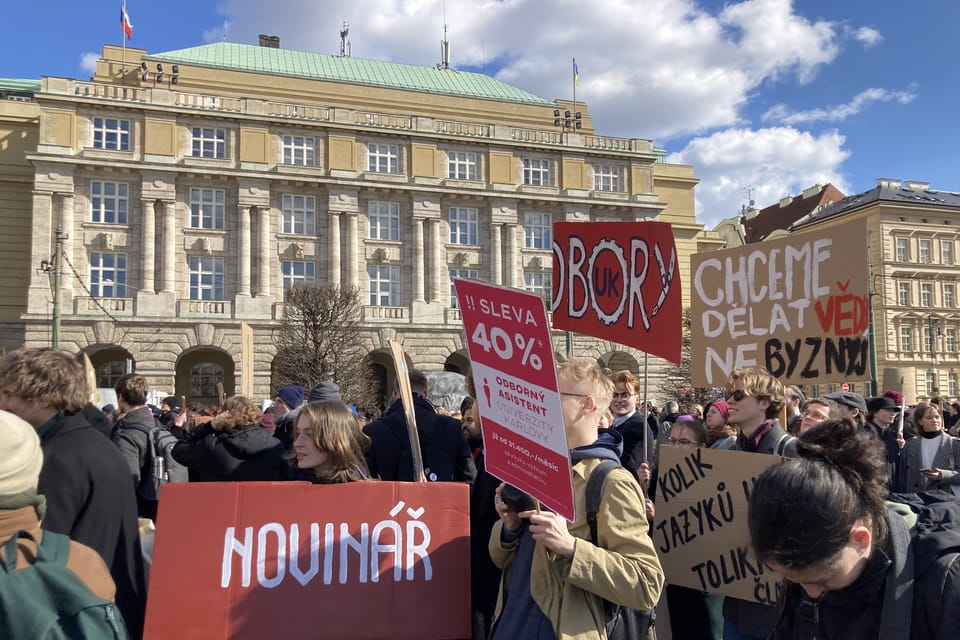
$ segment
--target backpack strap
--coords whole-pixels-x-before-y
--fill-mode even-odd
[[[888,519],[890,543],[892,548],[892,565],[889,571],[884,592],[878,640],[896,640],[910,637],[915,573],[913,549],[911,543],[911,535],[903,516],[888,506]]]
[[[598,546],[597,516],[599,509],[604,485],[607,477],[611,470],[621,466],[618,462],[608,459],[604,459],[597,465],[588,478],[585,491],[586,503],[586,517],[590,532],[590,538],[593,545]]]

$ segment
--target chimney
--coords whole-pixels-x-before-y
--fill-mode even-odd
[[[882,188],[891,189],[900,189],[900,179],[878,178],[876,182],[878,187]]]
[[[790,196],[785,196],[787,197],[782,198],[779,203],[780,208],[784,208],[790,205],[794,197]]]
[[[904,189],[914,192],[919,192],[928,191],[930,186],[930,182],[912,181],[904,181]]]
[[[806,199],[818,195],[822,191],[823,187],[819,184],[816,184],[810,187],[809,187],[802,192],[802,199]]]
[[[259,34],[259,47],[273,48],[280,49],[280,37],[275,35],[271,35]]]

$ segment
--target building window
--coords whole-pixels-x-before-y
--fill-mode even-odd
[[[924,326],[922,330],[923,342],[923,347],[925,351],[932,354],[934,351],[934,339],[935,333],[930,326]]]
[[[128,151],[130,147],[129,143],[130,129],[130,120],[95,117],[93,120],[93,147],[97,149]]]
[[[954,262],[953,255],[954,244],[953,240],[943,240],[941,243],[941,262],[946,265],[952,265]]]
[[[448,151],[448,178],[462,180],[477,180],[477,154],[473,152],[460,152]]]
[[[925,375],[925,388],[927,396],[932,396],[935,394],[936,384],[936,379],[935,375],[933,371],[927,371]]]
[[[921,300],[920,302],[922,307],[930,307],[934,305],[933,284],[929,283],[921,283]]]
[[[948,391],[949,395],[954,397],[958,395],[958,376],[956,372],[949,372],[948,375]]]
[[[551,169],[551,161],[546,159],[541,159],[523,158],[523,182],[525,185],[540,186],[552,186]]]
[[[192,127],[192,156],[195,157],[219,159],[225,158],[226,129],[216,128]]]
[[[905,326],[900,328],[900,348],[902,352],[906,352],[908,353],[913,351],[912,342],[912,328]]]
[[[220,189],[190,188],[190,199],[191,215],[190,224],[191,228],[220,230],[224,229],[225,209],[225,191]]]
[[[315,235],[315,197],[298,195],[284,194],[282,198],[282,232],[286,234],[307,235]]]
[[[394,145],[368,144],[368,171],[373,172],[394,174],[399,173],[399,151],[398,146]]]
[[[523,218],[524,222],[525,240],[525,248],[532,249],[546,249],[548,250],[552,248],[552,219],[550,214],[542,213],[525,213]]]
[[[449,274],[451,287],[450,292],[451,308],[459,308],[455,285],[453,281],[456,278],[464,278],[479,279],[479,270],[461,269],[450,269]]]
[[[97,374],[97,384],[98,388],[108,388],[112,389],[120,378],[126,374],[126,362],[121,360],[115,360],[106,363],[99,367]]]
[[[543,298],[547,305],[551,304],[552,288],[552,276],[551,272],[541,272],[524,272],[524,281],[526,290]]]
[[[223,257],[189,256],[189,295],[191,300],[223,300],[224,270],[224,261]]]
[[[127,224],[128,204],[128,193],[129,187],[127,183],[98,181],[91,181],[91,223]]]
[[[90,252],[89,257],[89,289],[92,297],[117,298],[126,298],[126,261],[127,257],[125,253]]]
[[[931,263],[931,239],[919,239],[918,243],[919,249],[919,261],[924,264],[928,264]]]
[[[947,308],[955,308],[955,284],[943,284],[943,306]]]
[[[945,330],[944,351],[951,354],[957,352],[957,331],[953,328],[949,328]]]
[[[910,282],[898,282],[898,302],[900,306],[910,306]]]
[[[368,235],[369,239],[399,241],[399,203],[395,202],[371,201],[368,205]]]
[[[622,172],[621,167],[614,165],[594,165],[594,191],[622,192]]]
[[[315,138],[311,137],[286,135],[282,137],[283,149],[283,164],[289,165],[308,166],[310,167],[315,166]]]
[[[478,245],[478,210],[475,208],[463,208],[451,207],[449,209],[450,243],[454,244],[471,245]]]
[[[368,267],[370,306],[399,306],[399,266],[377,265]]]
[[[896,238],[896,260],[900,262],[908,262],[910,258],[908,239],[906,238]]]
[[[192,398],[218,398],[218,391],[217,387],[223,383],[224,375],[223,369],[215,363],[209,362],[202,362],[192,366],[190,374],[190,394]]]
[[[282,261],[282,282],[284,297],[287,291],[296,286],[311,285],[316,282],[316,266],[314,262],[310,261]]]

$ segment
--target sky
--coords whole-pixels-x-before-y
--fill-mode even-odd
[[[668,151],[668,161],[693,165],[700,182],[696,190],[697,220],[709,227],[736,214],[751,197],[759,209],[815,184],[831,183],[848,195],[870,190],[878,177],[929,182],[933,190],[960,191],[960,35],[960,1],[920,0],[910,3],[881,0],[752,0],[723,2],[716,0],[452,0],[163,0],[129,0],[127,7],[134,29],[128,45],[156,53],[221,41],[256,44],[260,33],[279,35],[283,48],[337,54],[341,22],[347,21],[353,56],[432,66],[440,61],[440,43],[446,21],[454,68],[483,72],[546,98],[573,98],[572,59],[576,58],[580,79],[575,98],[586,103],[598,134],[651,140]],[[3,10],[8,25],[24,25],[0,38],[0,78],[89,77],[103,44],[120,44],[120,2],[48,0],[42,4],[45,19],[38,24],[36,7],[14,2]]]

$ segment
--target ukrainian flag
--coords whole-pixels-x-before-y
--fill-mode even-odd
[[[579,86],[579,73],[578,66],[574,57],[573,62],[573,79],[575,86]]]

